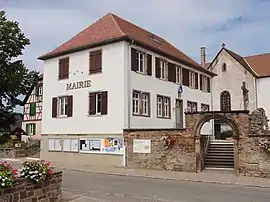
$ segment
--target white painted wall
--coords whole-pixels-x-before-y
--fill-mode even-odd
[[[231,98],[231,110],[242,110],[244,109],[242,96],[242,92],[241,88],[242,86],[242,82],[245,81],[246,83],[246,87],[249,91],[249,99],[248,110],[252,111],[256,109],[256,94],[255,81],[255,77],[243,67],[232,57],[224,50],[223,50],[213,63],[212,67],[212,71],[217,74],[212,80],[212,84],[213,106],[214,110],[219,111],[220,109],[220,95],[222,91],[226,90],[230,92]],[[227,71],[222,73],[222,67],[223,63],[227,63]]]
[[[130,91],[126,90],[125,101],[124,103],[128,103],[128,98],[132,103],[132,89],[136,90],[150,92],[151,108],[151,116],[149,117],[132,116],[132,104],[130,107],[131,120],[130,123],[130,128],[170,128],[175,127],[175,101],[178,96],[177,90],[178,88],[178,84],[162,80],[155,77],[155,56],[159,57],[161,56],[147,50],[148,53],[152,54],[152,77],[145,75],[139,74],[131,70],[128,62],[124,62],[128,67],[128,76],[130,84]],[[207,92],[204,92],[198,89],[192,89],[183,85],[183,91],[181,99],[183,100],[184,108],[184,112],[187,107],[187,101],[192,101],[197,102],[198,110],[199,112],[201,109],[201,103],[210,105],[211,109],[211,94]],[[171,119],[163,119],[157,118],[156,113],[156,98],[157,94],[167,96],[171,98],[171,109],[172,107],[171,115]],[[206,123],[202,130],[204,134],[205,133],[211,133],[210,123]],[[127,52],[130,50],[130,45],[126,42],[125,48],[127,55],[126,61],[130,61],[130,56]],[[125,124],[125,128],[128,128],[128,123],[126,120]],[[127,104],[125,106],[126,111],[128,111],[128,107]],[[191,69],[189,67],[182,65],[185,68]],[[176,63],[166,58],[170,62]],[[184,121],[185,123],[185,116]]]
[[[102,74],[88,75],[89,69],[89,50],[82,51],[63,56],[63,57],[70,56],[70,72],[69,79],[62,80],[58,81],[58,62],[59,58],[50,59],[45,61],[44,66],[44,79],[43,114],[42,134],[83,134],[116,133],[121,133],[124,125],[124,74],[125,70],[124,61],[124,46],[125,48],[124,42],[120,42],[101,47],[102,49]],[[101,116],[88,116],[89,106],[89,92],[102,91],[108,91],[108,114]],[[52,118],[52,98],[62,95],[73,95],[73,116],[66,118]],[[92,80],[92,86],[89,88],[79,89],[66,91],[66,84],[69,83],[88,79]]]
[[[267,78],[261,78],[257,79],[257,85],[258,107],[259,109],[260,107],[264,108],[267,118],[270,119],[270,99],[269,95],[270,81],[270,77],[265,77]],[[270,124],[268,121],[268,126],[270,130]]]

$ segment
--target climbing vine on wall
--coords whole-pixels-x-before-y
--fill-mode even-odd
[[[268,152],[270,152],[270,139],[266,138],[262,139],[260,139],[259,142],[259,147],[263,149]]]

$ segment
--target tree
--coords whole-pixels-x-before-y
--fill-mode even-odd
[[[11,124],[15,123],[14,113],[13,111],[15,107],[19,105],[22,106],[24,102],[18,98],[21,95],[25,96],[30,90],[33,85],[35,85],[38,79],[38,72],[28,70],[21,59],[17,58],[23,54],[22,52],[26,46],[30,44],[30,40],[26,38],[24,34],[19,27],[19,23],[15,21],[10,21],[6,18],[6,14],[4,11],[0,11],[0,128],[7,128]]]

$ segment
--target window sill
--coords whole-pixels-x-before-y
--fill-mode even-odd
[[[68,118],[68,116],[67,116],[59,116],[55,118],[62,119]]]
[[[95,114],[91,115],[89,114],[86,116],[91,117],[101,117],[105,115],[106,114]]]
[[[162,81],[168,82],[168,79],[166,78],[157,78]]]
[[[96,72],[89,72],[88,74],[89,76],[92,75],[96,75],[104,73],[102,71],[98,71]]]
[[[70,78],[68,77],[66,78],[60,78],[62,79],[58,78],[57,80],[59,81],[68,80]]]
[[[172,118],[170,117],[165,117],[157,116],[157,118],[162,119],[168,119],[168,120]]]
[[[138,114],[133,114],[133,116],[139,117],[143,117],[150,118],[150,115],[146,115]]]
[[[119,151],[120,152],[111,152],[97,151],[86,151],[80,150],[79,153],[84,154],[93,154],[108,155],[123,155],[123,152]]]
[[[135,71],[136,73],[144,76],[147,76],[147,73],[143,72]]]

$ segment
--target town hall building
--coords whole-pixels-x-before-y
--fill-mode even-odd
[[[42,144],[41,159],[49,159],[54,162],[62,162],[74,164],[78,163],[88,165],[92,164],[99,165],[121,165],[124,152],[123,129],[172,128],[185,128],[185,119],[184,112],[189,111],[208,111],[211,107],[211,79],[215,74],[196,62],[162,38],[139,27],[113,14],[109,13],[57,48],[38,58],[44,61],[43,96],[42,131]],[[211,124],[204,128],[205,133],[211,133]]]

